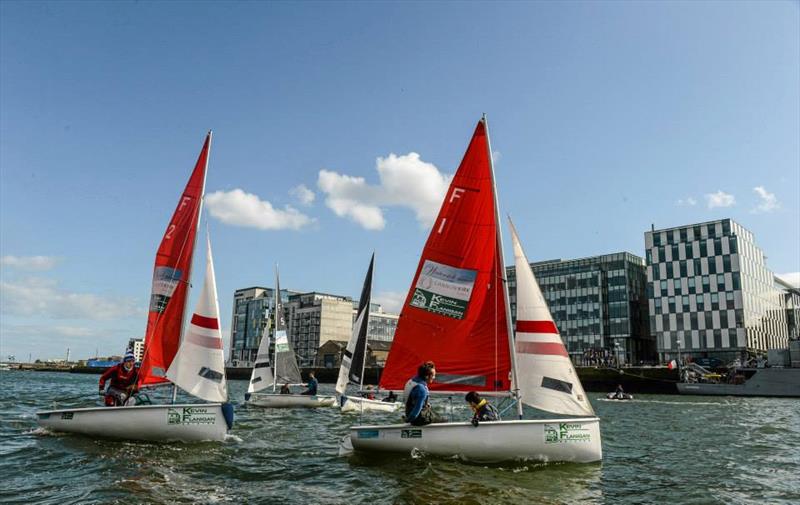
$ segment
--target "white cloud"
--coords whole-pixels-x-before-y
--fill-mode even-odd
[[[692,197],[688,197],[686,198],[677,200],[676,205],[679,206],[694,206],[697,204],[697,200]]]
[[[408,208],[414,211],[417,220],[421,226],[429,227],[435,219],[452,175],[441,173],[435,165],[422,161],[417,153],[412,152],[399,156],[392,154],[384,158],[377,158],[376,167],[379,177],[379,185],[369,185],[363,177],[357,177],[326,170],[320,170],[317,184],[321,191],[326,194],[326,205],[340,217],[347,217],[369,230],[379,230],[385,227],[383,208],[392,206]]]
[[[206,203],[211,215],[221,221],[230,225],[268,230],[291,229],[296,230],[313,223],[313,219],[294,208],[288,205],[281,209],[274,208],[270,202],[261,200],[258,196],[238,188],[231,191],[217,191],[206,196]]]
[[[709,209],[720,207],[732,207],[735,203],[735,199],[734,195],[726,193],[720,190],[715,193],[711,193],[704,195],[707,201],[707,205]]]
[[[58,258],[47,256],[19,256],[8,255],[0,257],[0,265],[23,270],[36,271],[44,271],[54,268],[58,261]]]
[[[398,314],[401,309],[406,297],[406,293],[388,291],[384,291],[373,296],[373,303],[377,303],[381,304],[384,310],[388,312]]]
[[[0,282],[0,312],[10,315],[25,316],[34,316],[58,319],[75,319],[110,320],[142,315],[143,311],[138,308],[133,300],[129,298],[112,299],[92,294],[75,293],[59,289],[55,281],[41,278],[31,278],[15,282]]]
[[[289,194],[295,198],[302,205],[306,206],[310,206],[314,202],[316,194],[306,186],[303,183],[289,190]]]
[[[777,276],[789,284],[797,288],[800,288],[800,272],[791,272],[793,273],[777,274]]]
[[[753,191],[760,197],[760,203],[750,212],[757,213],[768,213],[780,207],[780,205],[774,193],[770,193],[762,186],[753,187]]]

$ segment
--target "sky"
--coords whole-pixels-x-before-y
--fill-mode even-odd
[[[209,129],[214,131],[204,209],[213,245],[223,330],[229,329],[234,289],[272,285],[273,264],[279,264],[284,288],[358,296],[371,252],[376,251],[375,299],[396,311],[409,287],[432,220],[481,114],[488,114],[501,212],[511,214],[531,261],[628,251],[644,257],[644,231],[730,217],[752,231],[772,270],[800,284],[800,9],[797,2],[403,2],[27,2],[4,0],[0,10],[0,357],[49,358],[120,354],[130,338],[143,336],[155,252]],[[198,247],[194,272],[203,272],[204,250]]]

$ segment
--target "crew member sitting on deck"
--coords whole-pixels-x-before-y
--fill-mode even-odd
[[[106,406],[123,406],[136,391],[136,386],[138,375],[135,366],[135,358],[133,354],[129,352],[124,357],[123,362],[112,367],[102,374],[99,381],[99,393],[105,397],[105,402]],[[105,384],[107,380],[111,380],[107,391],[105,391]]]
[[[393,403],[397,401],[397,397],[394,392],[395,391],[389,391],[389,392],[388,396],[382,399],[383,402],[388,402]]]
[[[474,414],[471,420],[472,425],[478,427],[479,422],[496,421],[500,421],[500,416],[495,407],[488,403],[487,399],[482,399],[477,392],[471,391],[465,395],[465,401],[468,403]]]
[[[313,396],[317,394],[318,382],[313,371],[309,373],[309,377],[307,385],[307,389],[300,394],[304,395],[309,395]]]
[[[291,390],[288,383],[284,383],[281,387],[280,392],[280,394],[291,394]]]
[[[421,426],[436,422],[440,422],[440,420],[431,407],[428,400],[429,396],[428,384],[432,383],[436,374],[434,362],[428,361],[419,366],[417,374],[407,382],[404,388],[405,406],[405,420],[411,424],[417,426]]]

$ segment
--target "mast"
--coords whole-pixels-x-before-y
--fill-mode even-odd
[[[274,345],[273,360],[273,393],[276,393],[276,385],[278,376],[277,369],[277,354],[278,350],[277,341],[277,332],[280,328],[280,320],[282,308],[280,304],[280,293],[278,271],[278,266],[276,263],[275,268],[275,298],[274,296],[275,303],[274,308],[275,306],[275,324],[273,330],[274,339],[273,347]]]
[[[208,130],[208,147],[206,152],[206,156],[201,193],[195,226],[195,232],[191,251],[196,250],[197,233],[201,219],[205,193],[206,182],[211,148],[212,134],[212,130]],[[184,301],[179,337],[178,349],[180,349],[180,345],[183,340],[186,316],[186,310],[188,306],[189,298],[188,293]],[[194,258],[189,264],[187,275],[187,287],[191,289],[191,279],[193,262]],[[176,402],[178,385],[173,384],[172,399],[173,404]]]
[[[516,354],[514,346],[514,336],[508,290],[508,283],[506,271],[504,263],[504,251],[501,227],[499,216],[499,201],[495,176],[494,165],[487,118],[484,112],[482,119],[486,132],[486,140],[492,181],[497,240],[500,248],[500,253],[498,259],[501,271],[502,289],[505,305],[509,349],[511,362],[512,378],[512,391],[517,403],[517,414],[521,420],[523,416],[523,408],[520,395],[517,374]]]

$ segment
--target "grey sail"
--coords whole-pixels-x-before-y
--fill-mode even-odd
[[[343,396],[348,382],[359,386],[363,385],[363,376],[367,343],[367,336],[369,321],[369,312],[371,301],[371,294],[374,258],[373,252],[359,301],[357,315],[352,334],[343,356],[336,387],[336,392]]]
[[[274,385],[286,383],[291,384],[298,384],[302,383],[301,373],[297,363],[296,357],[288,338],[279,281],[278,272],[276,266],[275,316],[275,329],[274,333],[275,351],[274,374],[275,374]]]

